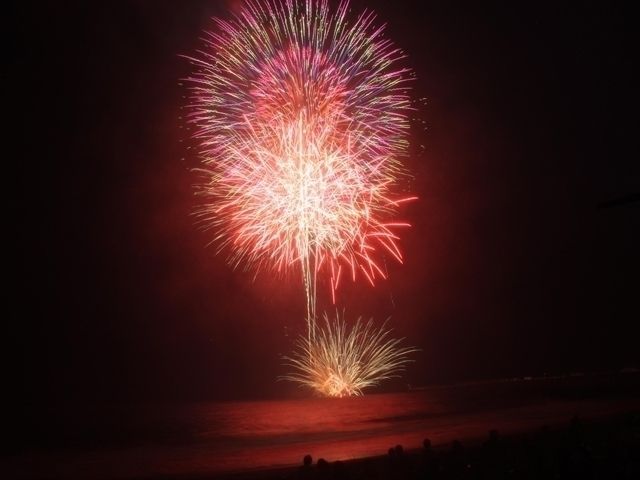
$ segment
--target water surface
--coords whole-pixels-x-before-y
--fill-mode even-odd
[[[215,403],[209,402],[174,405],[98,406],[58,415],[56,421],[43,421],[34,445],[9,458],[7,468],[18,478],[147,478],[164,475],[173,477],[245,471],[298,464],[306,453],[332,461],[384,454],[390,446],[401,444],[408,448],[419,447],[426,436],[436,445],[458,439],[483,438],[488,430],[496,428],[505,433],[525,431],[566,422],[574,415],[591,418],[640,409],[637,391],[619,385],[629,381],[618,376],[595,379],[568,378],[524,381],[509,381],[436,388],[393,394],[377,394],[345,399],[306,398],[289,400]]]

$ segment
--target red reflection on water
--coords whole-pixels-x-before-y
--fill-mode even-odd
[[[239,402],[214,405],[203,405],[203,410],[208,411],[208,418],[215,427],[212,431],[203,433],[204,438],[208,436],[213,439],[218,436],[255,439],[265,436],[272,438],[284,438],[296,435],[334,435],[383,428],[404,418],[421,415],[442,413],[446,410],[434,400],[429,401],[425,394],[372,395],[360,397],[336,398],[317,398],[271,402]]]

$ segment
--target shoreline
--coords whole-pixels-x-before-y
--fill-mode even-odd
[[[372,469],[377,472],[377,479],[396,478],[397,472],[389,471],[393,463],[401,461],[408,467],[420,466],[426,451],[424,447],[413,445],[401,445],[402,460],[392,458],[390,450],[377,455],[340,460],[326,459],[328,466],[325,475],[318,473],[318,458],[313,457],[313,466],[305,473],[302,464],[302,458],[296,463],[285,466],[278,466],[217,474],[201,474],[181,476],[178,480],[294,480],[300,478],[367,478],[366,472]],[[543,424],[536,428],[512,432],[503,436],[497,430],[501,443],[517,446],[535,441],[539,436],[545,436],[553,442],[561,442],[576,428],[599,431],[616,430],[620,424],[629,423],[634,430],[636,439],[640,439],[640,403],[637,408],[627,412],[589,418],[575,417],[551,424]],[[458,442],[463,450],[472,456],[480,455],[490,441],[491,429],[483,435],[474,435],[458,438],[453,442],[433,443],[429,450],[431,455],[443,463],[452,453]],[[164,480],[175,476],[151,476],[141,477],[135,480]],[[343,472],[352,472],[346,476],[335,473],[336,466]],[[640,443],[637,442],[635,451],[640,455]],[[399,445],[390,445],[389,450],[396,448]]]
[[[576,417],[602,423],[630,412],[640,412],[640,387],[638,375],[627,376],[606,377],[597,382],[582,379],[566,382],[553,380],[542,385],[531,382],[502,383],[495,387],[459,389],[375,395],[339,402],[317,399],[227,404],[200,404],[150,413],[138,422],[128,423],[133,414],[145,414],[143,410],[92,411],[92,416],[78,416],[75,423],[43,424],[39,432],[30,432],[34,445],[43,445],[32,450],[18,451],[4,460],[5,471],[16,478],[121,480],[142,479],[248,479],[294,478],[306,454],[313,455],[314,465],[319,458],[347,465],[377,464],[384,468],[389,448],[401,444],[407,457],[418,455],[425,436],[431,440],[434,452],[444,455],[454,440],[460,440],[466,447],[475,448],[485,440],[490,430],[497,429],[506,439],[534,433],[544,425],[557,429],[565,428],[571,418]],[[55,427],[66,428],[63,433],[74,433],[80,426],[96,434],[76,437],[74,442],[53,444],[59,432]],[[87,419],[96,419],[95,423],[83,423]]]

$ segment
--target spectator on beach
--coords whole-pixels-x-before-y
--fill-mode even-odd
[[[395,466],[396,460],[396,451],[394,447],[390,447],[388,450],[388,462],[391,467]]]
[[[320,458],[317,462],[317,467],[318,475],[320,479],[325,479],[330,478],[330,465],[328,461],[323,458]]]
[[[499,434],[497,430],[494,429],[489,432],[488,440],[483,443],[481,450],[482,454],[479,460],[479,468],[490,478],[495,478],[499,476],[498,472],[502,467],[506,459],[501,451]]]
[[[422,466],[421,470],[425,473],[425,478],[431,478],[435,477],[438,473],[439,469],[439,465],[438,458],[435,453],[432,447],[431,440],[426,437],[423,442],[423,449]]]
[[[402,478],[406,478],[409,473],[410,459],[405,455],[403,446],[401,444],[397,444],[393,449],[395,454],[394,457],[395,461],[393,465],[394,472]]]
[[[313,478],[313,469],[312,464],[313,460],[312,455],[308,454],[303,457],[303,464],[299,470],[299,478],[304,479],[309,479]]]
[[[459,440],[454,440],[451,450],[449,453],[448,458],[446,464],[446,469],[449,474],[454,478],[461,478],[464,473],[465,473],[466,465],[463,446]]]
[[[464,448],[460,441],[454,441],[449,450],[435,451],[429,439],[424,440],[422,454],[406,453],[402,445],[389,448],[387,457],[370,458],[361,463],[344,463],[340,461],[330,464],[323,459],[318,460],[316,469],[312,467],[311,455],[306,456],[296,478],[340,480],[449,479],[489,479],[493,480],[525,478],[529,479],[548,478],[589,480],[599,478],[611,478],[632,479],[640,478],[640,424],[635,416],[616,422],[611,421],[597,426],[575,420],[561,429],[542,428],[538,433],[506,437],[502,437],[497,430],[491,430],[486,441],[480,447]]]
[[[424,452],[431,454],[433,453],[432,448],[432,444],[430,439],[429,438],[425,438],[423,441],[423,444]]]

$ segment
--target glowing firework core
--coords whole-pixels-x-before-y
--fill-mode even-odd
[[[402,340],[388,338],[390,331],[384,327],[376,329],[370,321],[365,324],[358,319],[353,327],[349,329],[343,319],[338,316],[331,321],[325,313],[323,328],[318,329],[311,343],[305,337],[298,340],[298,349],[292,358],[287,358],[290,366],[294,368],[294,373],[283,378],[310,388],[325,396],[338,397],[362,395],[363,389],[376,385],[381,381],[398,375],[409,361],[408,354],[416,350],[412,348],[399,346]]]

